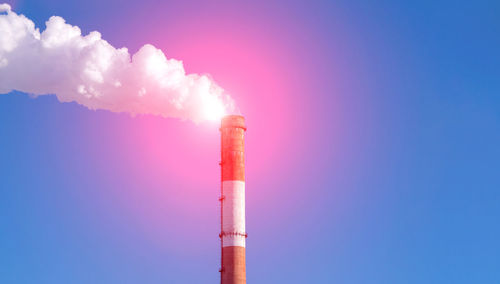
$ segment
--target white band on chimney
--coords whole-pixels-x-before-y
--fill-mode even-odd
[[[222,227],[223,231],[221,234],[223,242],[223,247],[232,246],[236,246],[245,247],[245,233],[246,235],[245,226],[245,181],[223,181],[222,186],[222,190],[224,197],[222,201],[223,222]]]
[[[223,236],[223,247],[237,246],[241,247],[245,247],[246,243],[245,237],[243,236]]]

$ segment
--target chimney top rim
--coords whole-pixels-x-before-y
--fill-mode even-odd
[[[245,130],[246,130],[245,118],[241,115],[227,115],[223,117],[221,121],[221,128],[241,128]]]

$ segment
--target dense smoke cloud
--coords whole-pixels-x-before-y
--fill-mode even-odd
[[[149,44],[143,46],[138,52],[131,56],[126,48],[117,49],[101,38],[101,33],[94,31],[83,37],[78,27],[67,24],[63,18],[56,16],[51,17],[46,23],[46,29],[41,33],[31,20],[12,11],[8,4],[0,4],[0,94],[15,90],[36,95],[55,94],[61,102],[76,102],[90,109],[103,109],[115,112],[127,112],[133,114],[150,114],[191,120],[197,122],[209,119],[217,119],[224,114],[234,112],[234,101],[207,75],[186,74],[182,62],[174,59],[167,59],[162,51]]]

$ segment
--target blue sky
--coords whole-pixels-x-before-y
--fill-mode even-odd
[[[493,1],[422,1],[413,3],[398,1],[253,1],[249,3],[146,0],[140,3],[120,1],[22,1],[10,2],[17,13],[23,13],[41,27],[51,15],[60,15],[86,33],[98,29],[113,46],[126,46],[134,52],[145,43],[152,43],[171,57],[183,59],[188,72],[208,73],[233,94],[247,120],[247,279],[251,283],[500,283],[500,205],[500,3]],[[74,103],[59,103],[54,96],[33,97],[17,92],[0,96],[0,283],[217,283],[219,263],[217,198],[219,186],[217,126],[146,116],[135,117],[103,111],[91,111]],[[188,165],[195,162],[205,175],[197,180]],[[221,46],[237,49],[232,53],[216,52]]]

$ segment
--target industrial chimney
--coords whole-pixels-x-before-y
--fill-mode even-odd
[[[220,199],[221,205],[221,231],[220,235],[221,241],[221,284],[242,284],[246,283],[245,245],[247,235],[245,229],[245,185],[244,162],[244,133],[246,130],[244,117],[237,115],[230,115],[224,117],[221,122],[221,182],[221,195]]]

